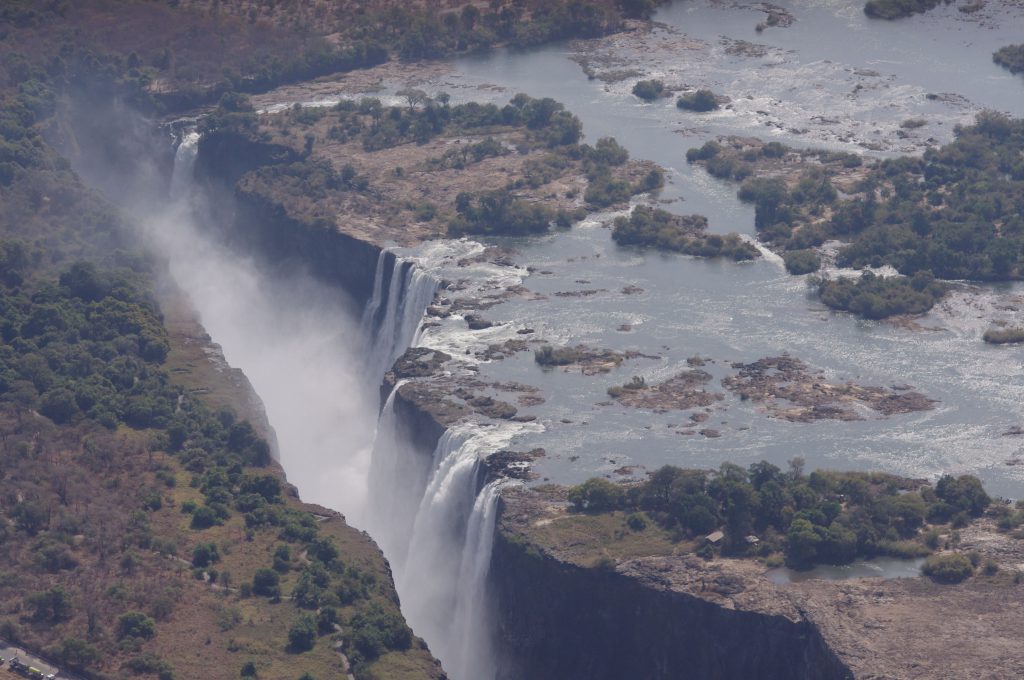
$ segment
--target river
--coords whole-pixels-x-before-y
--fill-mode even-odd
[[[481,313],[497,326],[472,332],[457,314],[414,331],[408,322],[412,303],[383,312],[387,334],[463,357],[465,371],[485,382],[518,382],[538,388],[544,404],[519,407],[534,423],[466,423],[444,437],[428,466],[407,470],[405,445],[391,437],[392,404],[385,404],[371,456],[373,390],[359,397],[359,355],[369,333],[350,304],[310,282],[273,290],[250,265],[204,247],[199,260],[193,232],[162,246],[227,360],[245,371],[264,400],[281,442],[281,462],[307,499],[343,509],[370,530],[392,560],[405,614],[457,680],[491,676],[486,647],[488,613],[483,607],[496,486],[477,489],[478,458],[495,448],[546,449],[534,466],[537,479],[568,483],[619,470],[636,476],[665,463],[705,467],[767,459],[781,466],[797,455],[811,468],[878,469],[931,479],[945,472],[978,474],[992,494],[1024,497],[1024,466],[1014,466],[1023,440],[1003,433],[1022,422],[1024,376],[1019,349],[987,346],[979,338],[992,319],[1015,317],[999,303],[1024,292],[1022,285],[964,287],[913,329],[831,313],[810,295],[804,277],[789,276],[772,254],[745,265],[618,248],[610,239],[611,212],[544,237],[487,241],[509,251],[514,264],[458,264],[482,249],[475,241],[440,241],[394,252],[417,267],[404,299],[419,301],[441,280],[463,280],[463,290],[446,294],[478,297],[521,284],[530,294],[517,294]],[[753,210],[735,199],[735,188],[685,164],[685,151],[718,135],[739,134],[879,156],[915,152],[952,139],[953,129],[986,107],[1024,116],[1021,82],[991,63],[991,50],[1018,37],[1024,18],[1021,8],[990,3],[980,13],[966,14],[949,5],[898,23],[868,21],[856,2],[792,2],[793,25],[754,32],[765,13],[757,5],[681,1],[658,12],[654,31],[522,52],[505,51],[455,61],[436,79],[416,85],[463,100],[507,101],[515,92],[554,97],[581,118],[589,141],[612,134],[637,158],[653,160],[669,170],[669,183],[659,198],[673,212],[705,214],[713,231],[753,235]],[[687,359],[699,354],[717,392],[732,364],[786,353],[801,359],[828,381],[884,386],[908,384],[938,402],[932,411],[885,417],[864,409],[858,421],[791,422],[773,417],[762,408],[726,392],[700,426],[721,436],[690,433],[689,411],[658,413],[609,402],[605,390],[638,374],[653,384],[687,368]],[[495,361],[475,355],[490,344],[523,338],[645,353],[609,373],[593,376],[539,368],[529,350]],[[629,93],[637,78],[657,76],[673,87],[707,86],[732,100],[724,110],[707,115],[680,112],[671,98],[645,105]],[[899,123],[920,116],[927,124],[908,132]],[[399,287],[378,274],[377,291]],[[606,78],[588,79],[580,63]],[[385,95],[407,83],[385,83]],[[212,280],[201,273],[212,269],[224,270]],[[218,293],[227,280],[233,296]]]

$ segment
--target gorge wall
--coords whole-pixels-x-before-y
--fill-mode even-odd
[[[853,676],[827,646],[811,622],[782,615],[732,609],[671,588],[652,574],[624,573],[611,568],[581,567],[543,553],[500,528],[495,535],[491,579],[498,615],[499,680],[565,680],[571,678],[618,680],[622,678],[674,679],[844,680]]]

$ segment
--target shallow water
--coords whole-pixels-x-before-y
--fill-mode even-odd
[[[766,575],[772,582],[778,584],[797,583],[809,580],[823,580],[834,581],[855,578],[911,578],[919,575],[924,562],[924,558],[903,559],[887,557],[881,557],[870,560],[859,560],[847,565],[820,565],[805,571],[797,571],[784,566],[769,570]]]
[[[1013,497],[1024,495],[1024,469],[1010,465],[1024,442],[1002,433],[1021,420],[1024,380],[1020,349],[987,347],[979,339],[988,322],[973,308],[990,307],[995,296],[1024,292],[1021,284],[981,288],[957,296],[920,323],[940,330],[914,331],[829,312],[809,295],[804,278],[788,276],[776,256],[741,265],[619,248],[610,240],[609,215],[543,238],[490,240],[515,250],[515,262],[536,268],[523,284],[546,300],[515,298],[483,313],[506,326],[471,333],[456,319],[424,332],[421,343],[456,352],[517,336],[515,330],[529,326],[548,342],[645,352],[661,358],[630,360],[608,375],[590,377],[539,368],[528,352],[480,367],[483,378],[521,381],[541,388],[547,403],[520,411],[537,415],[546,430],[517,440],[521,449],[543,446],[549,454],[536,468],[543,478],[567,483],[632,464],[650,469],[664,463],[713,467],[726,459],[744,464],[765,458],[781,465],[798,454],[812,467],[882,469],[918,477],[970,471],[982,477],[992,492]],[[966,16],[951,7],[898,23],[867,21],[855,3],[805,2],[793,4],[794,26],[753,33],[759,11],[715,3],[676,3],[655,18],[671,26],[644,39],[697,46],[683,54],[663,46],[639,51],[633,38],[604,41],[596,50],[673,83],[710,87],[733,98],[734,110],[697,116],[677,111],[671,99],[649,106],[628,93],[636,78],[608,85],[585,77],[568,45],[521,53],[505,52],[456,62],[456,73],[435,85],[461,98],[505,100],[518,91],[557,98],[582,119],[588,140],[612,134],[637,157],[652,159],[671,169],[671,183],[664,193],[674,211],[706,213],[714,230],[753,233],[753,210],[735,200],[735,185],[719,182],[682,162],[685,150],[719,134],[756,134],[798,144],[823,145],[869,154],[863,145],[880,141],[885,153],[922,150],[928,137],[948,142],[954,127],[985,106],[1024,115],[1024,85],[991,63],[991,52],[1024,25],[1021,9],[993,8],[987,17]],[[787,352],[824,371],[827,380],[885,386],[908,383],[939,402],[934,411],[886,417],[865,410],[863,422],[791,423],[775,419],[729,394],[703,426],[721,431],[720,439],[682,434],[691,411],[656,414],[607,403],[606,388],[640,374],[653,383],[686,368],[685,359],[696,354],[713,359],[711,389],[717,391],[731,361],[747,362]],[[739,38],[769,46],[768,57],[756,58],[727,55],[723,46]],[[768,105],[779,126],[764,125],[745,103],[748,95]],[[899,122],[920,115],[930,122],[909,139],[895,137]],[[556,297],[552,293],[588,289],[601,291],[585,297]],[[434,267],[443,244],[433,244],[424,264]],[[928,100],[927,92],[958,93],[946,101]],[[643,288],[640,294],[622,294],[626,285]],[[859,85],[856,97],[843,96]]]

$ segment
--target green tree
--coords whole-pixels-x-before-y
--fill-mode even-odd
[[[204,543],[196,545],[193,551],[192,561],[192,565],[197,568],[204,568],[220,561],[220,557],[218,549],[216,545],[212,543]]]
[[[625,492],[622,487],[605,479],[594,477],[575,487],[569,492],[569,499],[577,509],[592,512],[601,512],[616,509],[623,505],[625,498]]]
[[[289,646],[292,651],[299,652],[309,651],[314,647],[317,636],[317,623],[311,614],[304,614],[299,617],[297,622],[291,627],[288,633]]]
[[[44,591],[37,592],[29,596],[26,600],[28,607],[33,610],[33,620],[54,624],[70,618],[73,608],[70,596],[64,588],[58,585]]]
[[[253,578],[252,590],[255,594],[272,598],[280,596],[279,576],[273,569],[261,568],[256,571]]]
[[[120,615],[117,620],[116,632],[118,640],[129,638],[151,639],[156,635],[155,621],[141,612],[133,611]]]

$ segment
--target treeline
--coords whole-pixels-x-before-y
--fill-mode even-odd
[[[677,216],[660,209],[643,206],[637,206],[628,217],[618,217],[614,220],[612,238],[619,245],[636,245],[701,257],[723,257],[738,261],[751,260],[761,256],[756,247],[735,234],[720,235],[706,233],[707,219],[702,215]]]
[[[132,96],[160,108],[182,109],[212,102],[225,91],[259,92],[287,83],[381,64],[394,57],[410,61],[481,51],[497,46],[527,47],[564,39],[597,37],[622,29],[624,19],[649,17],[661,0],[502,0],[485,6],[461,1],[440,12],[427,2],[385,2],[359,8],[345,2],[328,8],[313,2],[290,3],[286,11],[276,3],[246,4],[217,3],[207,9],[176,3],[135,3],[124,0],[86,0],[75,3],[38,3],[27,0],[14,0],[4,5],[0,19],[15,56],[21,54],[41,64],[61,56],[68,45],[64,35],[76,30],[76,42],[99,61],[118,61],[117,71],[133,79]]]
[[[617,511],[637,513],[628,523],[642,531],[648,518],[674,533],[678,540],[698,539],[719,529],[724,532],[721,549],[724,554],[753,554],[767,557],[782,552],[788,565],[803,569],[819,564],[845,564],[859,558],[887,555],[903,557],[927,554],[937,546],[937,532],[924,533],[925,523],[963,525],[984,512],[991,502],[977,478],[970,476],[943,476],[934,487],[880,473],[838,472],[818,470],[804,476],[800,459],[795,459],[787,472],[765,461],[744,468],[724,462],[717,471],[689,470],[667,465],[650,474],[646,482],[625,486],[595,477],[571,489],[568,497],[577,512],[598,513]],[[713,547],[705,543],[699,552],[710,556]]]

